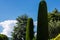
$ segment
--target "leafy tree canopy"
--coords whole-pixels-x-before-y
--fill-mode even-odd
[[[28,17],[27,15],[21,15],[23,16],[18,16],[18,18],[16,18],[17,22],[15,27],[14,25],[14,32],[12,32],[12,39],[15,40],[20,40],[24,39],[25,40],[26,30],[27,21]]]

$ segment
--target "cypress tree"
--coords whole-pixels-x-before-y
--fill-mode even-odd
[[[45,1],[43,0],[39,3],[38,15],[38,19],[37,28],[37,40],[48,40],[48,22],[47,9],[47,5]]]
[[[33,19],[31,18],[29,18],[27,22],[26,33],[26,40],[33,40],[34,35],[33,28],[34,28],[33,23]]]

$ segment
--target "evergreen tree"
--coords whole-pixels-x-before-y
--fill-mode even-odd
[[[18,16],[17,20],[16,18],[17,22],[15,28],[14,26],[14,31],[12,33],[12,40],[23,40],[24,39],[25,40],[26,30],[27,21],[28,17],[27,15],[21,15],[23,16]]]
[[[47,9],[47,5],[45,1],[43,0],[42,0],[39,5],[38,15],[38,19],[37,30],[37,40],[48,40],[48,22]]]
[[[55,38],[60,32],[59,29],[60,31],[60,19],[59,21],[60,17],[60,13],[55,7],[55,11],[54,9],[53,12],[48,13],[48,21],[49,19],[48,23],[48,27],[49,39]]]
[[[57,11],[56,7],[53,11],[54,14],[58,13],[58,9]]]
[[[34,34],[33,27],[34,29],[33,23],[33,19],[31,18],[29,18],[27,22],[26,33],[26,40],[33,40]]]

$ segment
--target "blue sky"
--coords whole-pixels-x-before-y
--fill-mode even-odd
[[[37,21],[38,8],[40,0],[0,0],[0,23],[8,20],[14,20],[19,16],[25,14],[29,15],[28,16],[33,18],[34,22]],[[60,0],[46,0],[48,8],[49,13],[50,12],[53,10],[55,9],[53,8],[57,8],[60,12]],[[3,29],[1,25],[0,24],[0,33]]]

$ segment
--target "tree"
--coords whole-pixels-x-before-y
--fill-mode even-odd
[[[31,18],[29,18],[27,22],[26,33],[26,40],[33,40],[34,34],[34,29],[33,31],[34,26],[33,23],[33,19]]]
[[[58,13],[60,13],[56,8],[54,11],[48,14],[48,21],[49,19],[48,23],[48,27],[49,39],[54,38],[60,33],[59,29],[60,31],[60,14]]]
[[[8,37],[6,35],[0,34],[0,40],[8,40]]]
[[[60,20],[60,13],[59,15],[60,12],[55,8],[51,14],[50,12],[48,16],[49,18],[51,19],[50,20],[54,21],[58,22],[56,21]],[[50,15],[50,17],[49,16]]]
[[[54,14],[58,13],[58,9],[57,11],[56,7],[53,11]]]
[[[20,40],[24,39],[25,40],[26,30],[27,21],[28,17],[27,15],[21,15],[23,16],[18,16],[17,20],[16,18],[17,22],[15,28],[14,26],[14,31],[12,33],[12,39],[15,40]]]
[[[43,0],[42,0],[39,5],[38,15],[38,19],[37,28],[37,40],[48,40],[48,20],[47,9],[47,5],[45,1]]]

